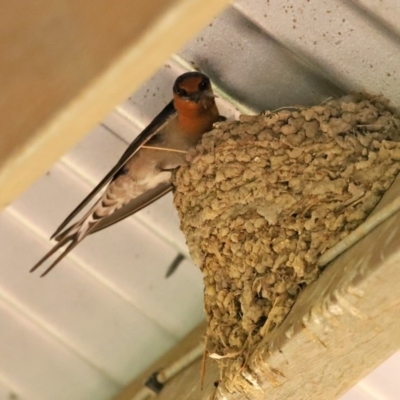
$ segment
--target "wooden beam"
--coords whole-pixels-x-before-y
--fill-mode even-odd
[[[240,400],[244,399],[259,400],[267,398],[276,399],[294,399],[298,400],[315,398],[337,399],[376,367],[400,348],[400,242],[399,237],[400,215],[398,212],[330,264],[317,281],[310,285],[299,297],[290,313],[281,326],[265,338],[249,359],[248,365],[236,379],[241,379],[248,396],[228,393],[224,387],[226,376],[222,381],[214,397],[214,383],[218,378],[218,371],[213,363],[208,363],[205,385],[201,391],[198,372],[201,362],[195,363],[168,383],[156,399],[162,400],[219,399]],[[391,202],[400,197],[400,175],[376,208],[374,214]],[[131,391],[132,397],[121,397],[116,400],[129,400],[134,398]]]
[[[220,375],[217,364],[212,360],[207,360],[207,367],[203,387],[201,385],[201,381],[199,376],[202,366],[202,361],[201,359],[192,364],[185,370],[170,382],[165,387],[155,400],[218,400],[214,397],[216,394],[216,389],[215,385],[218,381]],[[227,395],[230,397],[225,397],[224,400],[231,400],[234,398]],[[245,397],[241,396],[236,400],[246,400]],[[132,400],[137,400],[133,398]]]
[[[133,400],[137,394],[141,392],[147,379],[155,372],[167,367],[176,361],[201,343],[206,330],[206,324],[204,321],[195,328],[183,339],[150,367],[148,368],[136,378],[113,399],[116,400]],[[197,378],[197,381],[200,382],[200,369],[199,361],[192,365],[196,365],[193,370],[193,377]],[[188,373],[186,371],[178,376]],[[191,366],[190,369],[192,371]]]
[[[8,204],[79,140],[115,106],[129,96],[133,90],[152,74],[172,52],[176,51],[227,4],[229,0],[215,0],[206,4],[201,0],[149,0],[143,1],[121,0],[113,2],[108,0],[61,0],[54,2],[48,0],[26,1],[22,0],[8,1],[0,0],[0,80],[2,91],[0,103],[0,209]]]

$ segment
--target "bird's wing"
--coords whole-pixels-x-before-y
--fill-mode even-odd
[[[113,177],[125,164],[141,147],[143,145],[154,136],[177,114],[172,100],[134,140],[128,147],[119,160],[100,182],[91,192],[67,217],[56,230],[51,237],[52,239],[61,234],[64,229],[71,221],[93,198]]]
[[[60,249],[70,243],[40,276],[43,277],[49,273],[62,259],[88,235],[103,229],[117,222],[138,211],[167,193],[173,188],[170,182],[161,184],[139,196],[107,217],[102,218],[94,223],[82,234],[80,234],[80,226],[83,219],[77,223],[67,228],[62,232],[57,235],[56,240],[58,241],[49,252],[42,257],[31,269],[30,272],[33,272],[37,269],[49,258]],[[90,211],[85,215],[88,216]]]
[[[93,230],[90,231],[90,234],[94,233],[110,226],[133,214],[137,212],[143,208],[157,200],[172,190],[172,186],[170,182],[161,184],[154,188],[149,190],[144,193],[133,199],[128,203],[110,215],[101,219],[96,225]]]

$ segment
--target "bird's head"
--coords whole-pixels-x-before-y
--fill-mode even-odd
[[[181,75],[177,78],[173,87],[174,103],[177,108],[181,107],[195,110],[196,109],[208,109],[214,105],[214,96],[209,78],[205,75],[199,72],[189,72]]]

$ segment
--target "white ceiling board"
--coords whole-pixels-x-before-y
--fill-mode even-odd
[[[150,364],[160,352],[166,351],[175,341],[158,323],[150,319],[123,298],[67,261],[45,278],[39,278],[38,274],[29,274],[28,270],[34,260],[39,258],[45,250],[43,242],[24,230],[8,213],[3,213],[0,218],[0,243],[9,243],[2,251],[2,261],[0,271],[0,296],[6,299],[35,320],[68,347],[119,383],[125,383],[141,370],[144,361]],[[130,345],[133,340],[137,346]]]
[[[363,8],[374,18],[378,19],[380,23],[387,26],[389,30],[394,32],[398,35],[400,35],[400,26],[399,22],[400,10],[400,2],[397,0],[352,0],[354,3]]]
[[[160,69],[153,75],[151,79],[144,84],[123,103],[117,106],[115,110],[106,117],[102,123],[126,142],[124,143],[130,143],[148,124],[172,99],[172,87],[175,80],[178,75],[185,71],[173,61],[166,61],[164,68]]]
[[[127,144],[131,143],[136,136],[141,132],[142,128],[142,124],[138,121],[136,117],[132,117],[121,105],[117,107],[103,120],[101,125],[111,133],[116,136],[120,138],[127,148]],[[118,160],[121,155],[119,153],[117,157],[114,161],[114,163]]]
[[[104,400],[109,398],[118,388],[100,372],[77,357],[47,335],[36,326],[12,311],[0,300],[0,323],[1,329],[0,352],[0,375],[22,392],[22,399],[37,400],[51,399],[64,400],[78,399],[82,400],[89,399]],[[9,394],[8,399],[13,399]],[[24,393],[28,394],[25,398]]]
[[[330,96],[342,93],[338,88],[314,71],[294,54],[281,47],[275,40],[267,35],[235,9],[229,9],[218,17],[206,28],[180,53],[182,57],[195,63],[221,86],[234,97],[259,110],[271,109],[296,104],[313,104],[321,102]]]
[[[106,281],[147,316],[176,338],[182,336],[182,328],[186,325],[185,332],[195,326],[202,319],[202,280],[200,271],[192,265],[181,265],[178,271],[169,278],[165,279],[165,273],[177,254],[167,245],[149,231],[140,227],[134,219],[130,221],[123,221],[116,226],[97,233],[75,250],[76,255],[82,262],[92,264],[97,276]]]
[[[116,163],[127,148],[127,144],[121,138],[116,135],[105,126],[99,125],[94,129],[77,145],[67,154],[61,159],[63,164],[67,165],[71,169],[83,179],[90,184],[87,195]],[[135,134],[139,133],[130,125],[131,134]],[[77,205],[71,204],[71,209]]]
[[[157,230],[157,233],[163,237],[165,241],[172,244],[174,248],[186,255],[189,256],[189,251],[186,245],[186,240],[182,232],[179,227],[180,223],[178,215],[173,203],[173,195],[170,193],[139,212],[135,217]]]
[[[89,192],[89,187],[86,182],[67,167],[61,163],[56,163],[47,174],[43,176],[33,185],[9,207],[13,213],[17,213],[32,229],[36,229],[45,237],[49,238],[50,236],[64,219]]]
[[[373,21],[365,12],[350,1],[340,0],[322,0],[318,1],[300,0],[240,0],[235,3],[235,7],[283,45],[304,59],[313,64],[323,73],[339,86],[347,90],[363,90],[377,94],[382,93],[394,102],[398,106],[400,106],[399,77],[400,54],[399,49],[399,38],[395,37]],[[392,10],[395,15],[397,10]]]
[[[140,129],[145,128],[150,121],[171,101],[173,93],[172,88],[175,80],[178,75],[183,72],[181,68],[170,61],[166,61],[164,68],[159,69],[152,78],[143,85],[134,93],[130,97],[127,101],[122,104],[119,108],[122,108],[135,118]]]

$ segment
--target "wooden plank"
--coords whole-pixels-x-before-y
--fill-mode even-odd
[[[239,394],[229,394],[224,387],[226,376],[220,384],[214,398],[214,383],[218,378],[218,370],[210,362],[204,387],[201,391],[198,373],[200,361],[192,365],[178,376],[169,382],[157,398],[161,400],[218,399],[245,399],[259,400],[267,398],[276,399],[337,399],[376,367],[400,348],[400,302],[398,294],[400,290],[400,243],[398,236],[400,213],[394,215],[330,264],[318,280],[311,285],[302,293],[288,316],[280,327],[266,338],[249,359],[247,368],[243,369],[242,376],[237,376],[247,388],[247,398]],[[395,182],[374,211],[376,213],[392,201],[400,197],[400,176]],[[116,399],[121,400],[132,400],[133,396]]]
[[[142,373],[135,379],[114,398],[114,400],[129,400],[134,399],[137,394],[141,392],[147,379],[155,372],[159,371],[164,368],[167,367],[199,344],[203,339],[206,328],[206,323],[204,322],[193,329],[190,333],[168,352],[149,368]],[[200,381],[200,369],[198,362],[192,365],[198,365],[194,369],[191,377]],[[174,378],[173,382],[175,382]]]
[[[157,68],[170,53],[177,50],[219,11],[227,4],[229,0],[216,0],[206,5],[200,0],[148,0],[144,2],[121,0],[117,2],[81,0],[62,0],[55,2],[44,0],[29,2],[18,0],[10,2],[2,0],[0,4],[0,82],[2,89],[0,112],[1,129],[0,134],[0,209],[8,204],[109,112],[114,105],[122,101]]]
[[[219,373],[217,364],[212,360],[207,360],[206,375],[205,373],[203,388],[202,387],[199,372],[202,366],[202,361],[201,359],[191,365],[168,384],[158,396],[156,400],[217,400],[212,396],[216,395],[216,389],[215,385],[218,381],[220,375]],[[231,400],[231,397],[225,397],[224,400]],[[137,400],[133,398],[132,400]]]

